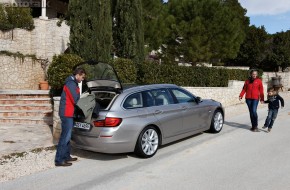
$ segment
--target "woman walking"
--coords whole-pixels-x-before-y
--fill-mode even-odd
[[[239,100],[241,100],[243,98],[244,94],[246,94],[245,99],[246,97],[246,103],[248,107],[250,115],[251,122],[252,126],[251,131],[256,132],[258,132],[258,122],[257,107],[260,99],[261,103],[264,103],[264,92],[262,80],[258,77],[258,71],[256,70],[251,70],[249,79],[246,80],[244,84],[243,88],[239,96]]]

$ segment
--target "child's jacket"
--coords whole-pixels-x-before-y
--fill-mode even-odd
[[[281,106],[284,107],[284,101],[282,97],[280,96],[278,95],[280,94],[277,94],[273,96],[268,96],[268,100],[265,101],[265,103],[269,103],[268,106],[269,109],[279,109],[279,101],[281,102]]]

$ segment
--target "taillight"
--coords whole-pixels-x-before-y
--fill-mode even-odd
[[[120,125],[122,121],[122,119],[120,118],[106,117],[105,120],[94,121],[94,126],[97,127],[116,127]]]

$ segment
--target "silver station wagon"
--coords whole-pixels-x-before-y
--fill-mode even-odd
[[[84,64],[89,80],[87,83],[87,91],[80,97],[86,97],[93,94],[93,98],[96,103],[97,113],[92,113],[86,123],[84,117],[76,117],[72,137],[72,145],[77,148],[104,153],[122,153],[133,152],[140,157],[147,158],[154,156],[160,146],[205,131],[217,133],[222,130],[224,119],[224,109],[219,102],[212,100],[203,100],[180,87],[172,84],[159,84],[139,86],[123,88],[114,70],[110,65],[102,63],[92,65]]]

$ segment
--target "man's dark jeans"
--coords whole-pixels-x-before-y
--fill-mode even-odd
[[[278,114],[278,109],[269,109],[267,118],[266,119],[264,126],[269,128],[273,128],[272,127],[276,118]]]
[[[61,163],[69,159],[70,157],[71,148],[70,144],[71,136],[73,125],[73,118],[65,117],[61,117],[61,126],[62,130],[58,145],[55,159],[55,163]]]
[[[258,126],[258,121],[257,108],[259,101],[260,100],[252,99],[246,99],[246,103],[248,107],[250,115],[251,122],[252,126],[252,128],[257,128]]]

